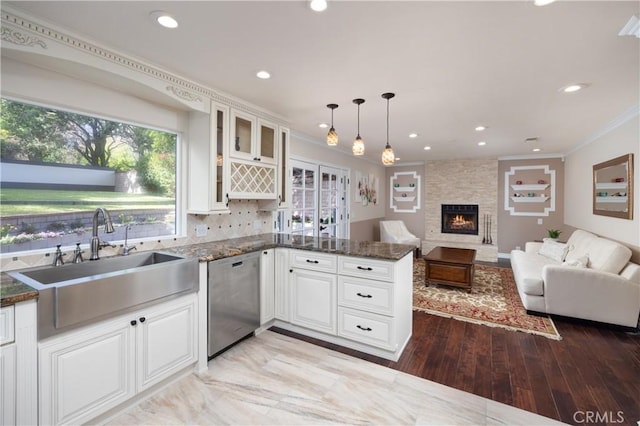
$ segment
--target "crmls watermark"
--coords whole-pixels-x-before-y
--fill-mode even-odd
[[[609,423],[607,424],[624,423],[625,421],[624,416],[624,412],[620,411],[607,411],[603,412],[593,411],[576,411],[573,415],[574,422],[587,424],[594,423]]]

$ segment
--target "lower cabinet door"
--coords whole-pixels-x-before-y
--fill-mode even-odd
[[[337,278],[335,274],[324,273],[299,269],[294,269],[292,273],[291,288],[291,323],[304,327],[330,334],[336,335]]]
[[[372,313],[346,308],[338,307],[338,335],[349,339],[384,349],[395,351],[397,346],[395,342],[395,323],[393,318]]]
[[[142,391],[196,361],[197,347],[197,329],[194,325],[196,316],[196,295],[190,295],[172,302],[165,303],[140,315],[137,319],[138,323],[138,355],[137,359],[138,383],[138,392]]]
[[[17,391],[16,374],[17,367],[16,362],[16,344],[15,343],[0,347],[0,420],[2,425],[16,425],[16,395]]]
[[[135,357],[135,327],[124,321],[111,321],[67,337],[62,337],[40,345],[39,360],[40,424],[80,424],[88,421],[132,397],[135,393],[135,377],[133,361]]]

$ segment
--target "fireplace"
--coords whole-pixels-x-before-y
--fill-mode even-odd
[[[465,234],[478,235],[478,205],[464,204],[441,204],[441,233],[458,234]]]

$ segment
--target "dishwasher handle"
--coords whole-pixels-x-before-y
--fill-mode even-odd
[[[238,267],[243,265],[244,263],[243,261],[239,261],[231,264],[233,268]]]

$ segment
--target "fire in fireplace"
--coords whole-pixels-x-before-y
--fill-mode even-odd
[[[478,235],[478,205],[456,204],[441,204],[441,216],[442,220],[441,231],[442,233]]]

